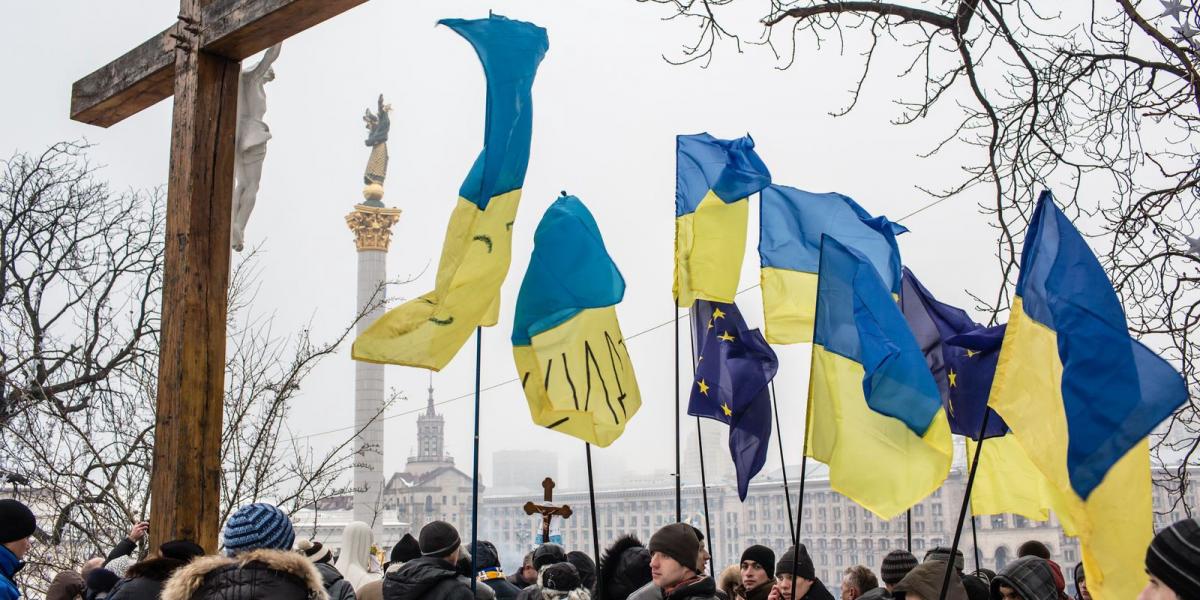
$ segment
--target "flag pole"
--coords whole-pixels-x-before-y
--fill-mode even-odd
[[[810,380],[809,394],[806,400],[806,407],[805,430],[803,438],[803,451],[799,487],[798,505],[795,516],[796,523],[794,528],[796,533],[795,544],[795,550],[792,563],[793,584],[790,589],[790,600],[795,600],[796,596],[795,574],[798,562],[800,545],[799,535],[802,531],[805,485],[806,487],[808,456],[807,452],[810,432],[809,423],[811,408],[811,396],[812,368],[810,364]]]
[[[681,456],[680,452],[681,440],[680,407],[680,369],[679,365],[680,357],[679,326],[678,297],[673,302],[673,314],[675,338],[674,348],[675,364],[675,410],[674,414],[675,430],[675,503],[676,522],[682,522],[681,473]]]
[[[976,473],[986,430],[991,411],[985,404],[983,417],[979,433],[979,438],[972,461],[963,500],[947,565],[943,579],[939,600],[946,600],[954,559],[961,539],[961,535],[971,496]]]
[[[792,543],[797,545],[798,539],[795,524],[787,473],[786,458],[784,453],[778,406],[777,404],[774,380],[773,377],[770,383],[770,392],[775,421],[776,435],[778,443],[780,456],[783,481],[783,488],[788,517],[788,522]]]
[[[595,559],[598,563],[600,559],[600,547],[598,535],[598,524],[597,509],[595,497],[595,489],[593,475],[593,466],[591,448],[591,444],[585,441],[585,447],[587,467],[589,498],[591,518],[592,540]]]
[[[702,435],[702,430],[700,416],[695,417],[700,465],[701,483],[705,533],[709,556],[710,575],[715,575],[715,565],[713,557],[712,536],[710,526],[710,517],[707,492],[705,457]],[[695,326],[689,326],[689,336],[691,351],[693,358],[692,362],[693,380],[695,380],[696,359],[695,342]]]
[[[912,513],[911,508],[906,511],[906,528],[907,550],[910,554],[912,550]]]
[[[475,402],[474,413],[473,453],[472,492],[472,514],[471,551],[472,573],[478,574],[478,506],[479,484],[480,403],[481,381],[482,328],[477,325],[476,334],[476,361],[474,398]],[[473,595],[476,590],[478,577],[471,576],[471,588]]]
[[[975,563],[975,569],[977,572],[980,568],[980,562],[981,562],[977,536],[975,515],[970,515],[973,547],[973,552]]]

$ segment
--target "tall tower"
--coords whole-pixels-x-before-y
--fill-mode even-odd
[[[431,381],[428,391],[427,408],[425,412],[418,417],[418,443],[417,456],[409,457],[407,465],[407,472],[416,475],[422,475],[442,466],[453,466],[454,460],[445,452],[444,443],[444,418],[434,410],[434,392]]]
[[[357,298],[355,315],[360,317],[356,330],[359,335],[384,313],[383,302],[385,298],[386,256],[392,233],[391,229],[400,217],[400,209],[385,207],[381,200],[383,196],[383,181],[386,170],[387,107],[380,96],[378,116],[368,112],[365,120],[370,133],[367,144],[372,150],[364,178],[367,185],[363,192],[365,201],[344,218],[354,235],[357,252]],[[385,390],[383,365],[358,361],[355,365],[355,427],[353,481],[354,488],[353,519],[371,525],[377,540],[382,534],[383,523],[382,494],[384,486],[383,465],[384,448],[383,417]]]

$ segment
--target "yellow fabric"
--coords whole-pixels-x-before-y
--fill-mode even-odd
[[[949,473],[953,450],[949,426],[944,410],[939,410],[924,437],[919,437],[899,420],[876,412],[867,405],[862,386],[864,370],[860,364],[828,351],[821,345],[813,344],[810,380],[810,399],[807,418],[808,440],[807,455],[829,466],[831,487],[885,520],[898,516],[940,487]]]
[[[1067,471],[1067,422],[1061,394],[1062,365],[1058,352],[1055,332],[1024,314],[1021,297],[1017,297],[1013,304],[990,396],[990,404],[1006,421],[1031,460],[1049,482],[1053,505],[1066,533],[1080,539],[1089,591],[1095,600],[1113,600],[1135,598],[1148,580],[1141,566],[1153,532],[1148,445],[1144,440],[1117,462],[1086,502],[1073,491]]]
[[[764,325],[766,338],[769,343],[778,344],[807,343],[812,341],[813,335],[818,278],[818,274],[764,266],[760,271],[760,276],[764,313]]]
[[[984,442],[977,473],[975,477],[971,501],[972,515],[1018,514],[1037,521],[1048,521],[1053,495],[1048,482],[1028,456],[1014,435],[1009,434],[1001,437],[989,438]],[[966,442],[968,465],[974,455],[977,443],[968,438]]]
[[[622,434],[626,424],[641,407],[641,398],[634,372],[617,319],[614,306],[584,310],[559,326],[533,336],[531,346],[513,346],[514,357],[533,419],[536,424],[573,436],[601,447],[607,447]]]
[[[737,290],[746,244],[749,203],[745,198],[726,204],[710,190],[692,213],[676,218],[675,267],[673,289],[679,307],[690,307],[697,298],[732,304]]]
[[[478,326],[493,326],[498,320],[500,288],[507,274],[511,258],[511,232],[522,190],[516,190],[492,198],[484,211],[461,197],[450,218],[439,264],[434,290],[387,312],[357,338],[351,348],[354,360],[412,366],[439,371],[452,359]]]

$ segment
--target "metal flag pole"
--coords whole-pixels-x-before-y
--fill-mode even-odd
[[[591,448],[591,444],[585,441],[585,446],[587,466],[588,484],[591,519],[592,539],[595,560],[598,564],[600,560],[600,547],[598,533],[598,522],[593,473],[593,466]]]
[[[676,522],[682,522],[681,471],[681,453],[680,394],[680,369],[679,365],[680,357],[679,326],[678,297],[673,302],[673,314],[675,338],[674,348],[675,364],[675,410],[674,414],[675,430],[675,503]]]
[[[954,559],[961,539],[961,535],[976,474],[982,446],[985,440],[984,436],[991,411],[985,405],[984,412],[979,434],[979,438],[972,461],[962,504],[943,580],[941,591],[939,595],[939,600],[945,600],[953,567]]]
[[[805,502],[805,490],[807,475],[807,469],[808,457],[807,453],[809,438],[809,422],[811,406],[811,387],[812,375],[810,366],[810,380],[809,394],[806,400],[805,427],[802,450],[803,450],[799,487],[799,493],[795,518],[796,523],[794,529],[796,533],[795,548],[792,565],[793,582],[790,592],[790,600],[795,600],[796,587],[795,582],[795,574],[799,558],[800,546],[799,536],[802,531],[803,517],[803,510]]]
[[[980,553],[977,536],[975,515],[972,514],[970,518],[971,522],[971,527],[973,547],[973,552],[975,563],[975,570],[977,571],[981,568],[980,565],[981,562]]]
[[[482,328],[477,326],[476,335],[476,355],[475,388],[474,394],[475,404],[473,443],[472,501],[472,519],[471,546],[472,574],[478,574],[478,506],[479,478],[480,402],[481,380]],[[471,588],[473,594],[476,590],[478,577],[471,576]]]
[[[701,483],[705,533],[709,556],[710,575],[716,575],[713,554],[712,537],[710,525],[710,516],[707,492],[705,457],[702,435],[701,418],[696,416],[696,426],[700,464]],[[692,362],[693,382],[695,379],[696,360],[695,341],[695,327],[690,325],[689,330],[690,345],[693,358]]]
[[[910,554],[912,551],[912,513],[911,508],[906,511],[906,530],[907,546],[907,550]]]
[[[770,392],[772,403],[772,408],[774,412],[776,435],[778,442],[780,456],[783,481],[783,487],[788,517],[788,523],[793,544],[797,544],[799,541],[795,524],[787,473],[786,460],[784,453],[778,406],[777,404],[774,380],[773,378],[770,383]]]

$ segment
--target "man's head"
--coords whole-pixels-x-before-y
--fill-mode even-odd
[[[549,565],[557,564],[567,562],[567,555],[564,549],[560,545],[552,543],[544,543],[536,548],[533,552],[532,557],[532,566],[539,572]]]
[[[857,565],[848,568],[844,571],[842,583],[842,591],[841,596],[843,600],[855,600],[867,592],[878,587],[878,582],[876,576],[865,566],[861,565]]]
[[[891,592],[896,584],[900,581],[913,569],[919,564],[915,556],[906,550],[897,549],[888,553],[882,561],[880,577],[887,591]]]
[[[925,555],[923,562],[939,561],[942,562],[949,562],[951,557],[951,551],[949,547],[939,546],[928,551]],[[964,567],[964,556],[961,550],[955,549],[953,556],[953,563],[957,572],[961,575]]]
[[[775,572],[776,584],[784,598],[791,598],[793,585],[795,588],[794,597],[801,598],[806,595],[816,580],[814,564],[804,545],[800,544],[798,548],[794,546],[789,548],[782,556],[776,565]]]
[[[31,537],[36,529],[36,519],[33,513],[26,505],[15,499],[0,500],[0,543],[21,561],[32,547]]]
[[[1050,560],[1051,556],[1049,548],[1042,542],[1035,540],[1030,540],[1021,544],[1018,549],[1018,557],[1033,556],[1046,560]]]
[[[424,526],[419,533],[418,545],[422,556],[440,558],[453,565],[457,563],[460,554],[461,540],[458,531],[450,524],[443,521],[432,521]]]
[[[307,558],[310,562],[317,563],[323,563],[328,562],[332,559],[332,554],[328,547],[324,545],[320,542],[307,539],[301,539],[296,542],[296,550]]]
[[[537,570],[533,565],[533,552],[531,551],[524,556],[519,573],[521,580],[528,585],[536,583],[538,574]]]
[[[290,550],[296,536],[291,521],[285,513],[274,505],[263,503],[255,503],[241,507],[230,516],[222,532],[222,540],[226,551],[230,556],[257,549]]]
[[[582,588],[590,590],[594,588],[596,581],[596,564],[586,553],[579,551],[572,551],[567,553],[567,562],[575,567],[581,582]]]
[[[1145,561],[1146,572],[1149,576],[1149,583],[1139,596],[1139,600],[1168,600],[1200,598],[1200,584],[1197,580],[1195,574],[1200,572],[1200,521],[1194,518],[1180,521],[1162,530],[1155,536],[1147,550]]]
[[[1049,561],[1033,556],[1026,556],[1009,563],[991,582],[991,600],[1054,600],[1060,597]]]
[[[705,537],[702,531],[693,526],[692,529],[697,538],[701,543],[699,556],[697,560],[698,574],[705,574],[709,565],[712,556],[709,554],[707,545],[704,543]]]
[[[691,526],[680,522],[662,527],[651,537],[648,548],[651,554],[651,577],[656,586],[664,589],[672,587],[697,575],[700,571],[696,563],[701,551],[701,544]]]
[[[747,591],[755,589],[764,584],[768,583],[774,578],[775,566],[775,558],[774,553],[770,548],[760,545],[752,545],[744,550],[739,563],[741,579],[741,584]]]
[[[392,548],[389,554],[389,564],[402,564],[421,557],[421,552],[419,543],[416,538],[409,533],[405,533],[402,537]]]

